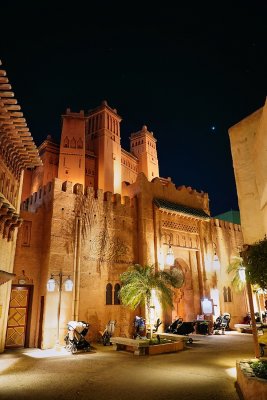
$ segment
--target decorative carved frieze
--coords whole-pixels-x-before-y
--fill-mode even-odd
[[[200,243],[199,236],[195,234],[182,232],[178,232],[162,231],[162,244],[168,245],[170,244],[175,247],[175,246],[178,247],[191,249],[198,250],[200,249]]]
[[[195,224],[187,224],[184,222],[179,221],[179,222],[171,220],[163,220],[162,223],[162,227],[176,230],[181,231],[194,233],[198,234],[198,226]]]

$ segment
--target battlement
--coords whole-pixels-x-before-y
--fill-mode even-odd
[[[91,187],[87,187],[83,191],[83,185],[79,184],[74,184],[69,181],[63,181],[55,177],[51,182],[39,189],[38,192],[33,193],[31,196],[21,203],[21,210],[25,211],[36,212],[37,209],[43,205],[51,202],[55,198],[59,192],[63,194],[64,193],[72,195],[83,196],[97,200],[105,203],[108,208],[112,207],[117,209],[120,208],[130,208],[135,207],[136,201],[128,196],[122,196],[118,193],[104,192],[100,189],[95,190],[95,189]]]
[[[143,173],[139,173],[136,180],[137,181],[130,185],[123,184],[122,189],[122,193],[128,195],[132,197],[139,193],[145,193],[152,198],[159,198],[186,206],[194,208],[201,209],[210,215],[209,206],[209,199],[208,194],[203,192],[204,191],[199,192],[194,189],[190,187],[182,186],[177,187],[170,179],[162,179],[158,177],[154,178],[150,183]]]
[[[68,108],[67,108],[65,113],[62,115],[64,116],[77,118],[81,117],[79,118],[84,118],[85,116],[85,114],[84,110],[80,110],[79,112],[74,112],[70,110],[72,109]]]
[[[187,193],[191,195],[195,195],[202,198],[208,199],[208,194],[203,191],[198,192],[198,191],[194,189],[190,186],[180,185],[182,186],[177,186],[172,182],[170,177],[168,178],[164,178],[156,177],[150,182],[152,183],[159,184],[159,183],[163,186],[165,186],[169,188],[174,191],[175,190],[179,192],[180,191]]]
[[[198,192],[190,187],[182,186],[176,187],[174,183],[169,180],[162,182],[160,178],[155,178],[150,183],[144,174],[140,173],[137,178],[136,182],[130,185],[123,185],[123,195],[116,193],[114,194],[108,191],[104,192],[100,189],[95,190],[94,188],[90,187],[83,188],[83,185],[55,178],[33,194],[21,204],[21,210],[33,212],[44,204],[48,204],[56,197],[56,193],[64,193],[84,196],[89,198],[93,198],[106,203],[107,207],[112,207],[117,209],[120,207],[134,207],[136,194],[143,190],[150,194],[152,200],[154,197],[161,198],[187,206],[202,209],[209,214],[208,202],[209,202],[208,194],[202,191]],[[220,227],[226,221],[220,221]]]
[[[34,192],[31,196],[21,203],[21,211],[25,211],[36,212],[37,208],[41,207],[44,203],[46,203],[50,202],[53,196],[53,182],[48,182],[48,183],[38,190],[38,192]]]
[[[231,222],[215,218],[211,218],[211,222],[212,226],[224,229],[225,230],[230,230],[235,231],[242,232],[241,227],[241,225]]]

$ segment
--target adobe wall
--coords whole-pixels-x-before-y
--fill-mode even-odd
[[[125,182],[131,183],[135,182],[136,179],[138,174],[138,168],[139,168],[138,164],[138,160],[132,155],[123,149],[121,149],[121,180],[122,182],[127,181]]]
[[[266,106],[258,110],[229,129],[229,132],[235,177],[237,189],[239,207],[245,244],[251,244],[263,238],[267,231],[267,215],[266,206],[267,192],[266,177],[264,173],[266,165],[265,149],[267,145],[266,140],[266,115],[267,111]]]
[[[62,292],[60,331],[61,342],[66,332],[66,323],[71,320],[84,320],[90,323],[90,333],[92,338],[97,339],[99,329],[103,330],[110,319],[116,319],[118,334],[128,334],[128,329],[132,327],[131,313],[118,305],[106,305],[106,285],[119,283],[119,276],[128,266],[137,261],[136,240],[137,242],[136,219],[136,207],[135,202],[126,197],[121,198],[119,194],[104,193],[100,190],[95,192],[92,188],[87,188],[84,196],[79,185],[73,185],[69,182],[63,183],[60,179],[55,179],[53,189],[53,204],[51,230],[51,240],[48,265],[47,278],[51,274],[58,274],[61,269],[66,278],[69,273],[74,283],[74,289],[72,293]],[[43,348],[49,348],[54,344],[57,331],[57,305],[58,293],[46,293],[46,308],[45,306]]]
[[[0,353],[4,351],[6,336],[6,327],[8,315],[9,303],[10,294],[11,286],[11,281],[7,282],[7,283],[0,285]],[[0,238],[0,261],[1,269],[7,272],[13,273],[13,265],[15,252],[17,231],[15,231],[12,242],[5,239]]]
[[[190,187],[187,188],[184,186],[176,188],[176,187],[171,181],[167,185],[163,185],[159,178],[156,178],[150,183],[144,174],[140,172],[135,183],[131,185],[127,185],[123,184],[122,189],[122,194],[128,195],[131,198],[136,196],[138,200],[138,224],[139,246],[139,258],[141,263],[153,264],[156,260],[154,249],[150,244],[154,242],[154,225],[153,227],[154,214],[153,199],[158,198],[163,199],[190,207],[195,208],[202,209],[209,214],[208,201],[208,196],[203,192],[197,192]]]
[[[10,168],[5,164],[4,160],[0,159],[0,270],[10,273],[13,273],[13,266],[15,253],[17,233],[17,227],[21,224],[22,220],[18,210],[21,196],[21,185],[23,177],[23,170],[20,174],[20,177],[14,175]],[[4,352],[5,345],[7,321],[8,321],[9,303],[11,288],[11,281],[8,281],[0,285],[0,353]]]
[[[185,276],[185,285],[176,291],[174,312],[183,314],[185,320],[194,320],[200,312],[200,297],[211,295],[211,291],[216,285],[221,291],[223,286],[231,282],[225,271],[230,258],[242,241],[242,236],[239,225],[216,220],[201,220],[163,213],[153,206],[153,197],[161,198],[195,208],[204,208],[208,213],[208,198],[206,194],[183,187],[176,189],[173,183],[166,187],[158,178],[149,183],[144,174],[140,174],[135,184],[124,187],[124,196],[86,187],[84,195],[81,185],[56,179],[28,199],[22,206],[25,223],[20,230],[15,263],[15,268],[18,275],[25,274],[34,287],[30,344],[37,346],[38,329],[41,295],[45,298],[42,348],[50,348],[54,346],[57,334],[58,291],[51,293],[47,292],[46,285],[51,273],[57,275],[61,270],[65,280],[69,274],[74,283],[73,293],[62,292],[60,322],[60,338],[62,345],[67,329],[67,322],[71,320],[83,320],[90,323],[90,340],[97,340],[99,331],[103,331],[109,320],[117,319],[116,335],[131,336],[133,315],[137,315],[141,310],[130,311],[123,306],[114,304],[106,305],[106,287],[108,283],[112,285],[114,297],[114,286],[120,283],[119,275],[134,263],[160,264],[159,253],[160,248],[165,258],[168,247],[168,235],[172,233],[172,242],[175,255],[175,264],[181,267]],[[238,295],[234,294],[233,303],[225,305],[221,294],[220,299],[220,310],[230,312],[234,318],[238,316]],[[214,241],[222,266],[220,273],[216,278],[212,262]],[[31,241],[28,247],[23,230],[30,222],[31,228]],[[171,322],[175,315],[166,313],[163,317],[167,321]]]
[[[215,219],[211,219],[212,239],[215,246],[214,247],[219,258],[219,263],[214,272],[214,277],[213,275],[214,282],[219,290],[219,304],[217,308],[218,315],[228,311],[231,315],[231,321],[230,326],[234,329],[234,324],[242,322],[247,313],[248,307],[247,298],[245,289],[239,292],[231,283],[234,276],[234,272],[228,273],[227,268],[234,259],[233,257],[238,257],[243,245],[243,236],[240,225],[222,220]],[[227,288],[231,288],[231,301],[225,301],[224,296],[224,288]]]
[[[44,262],[48,247],[45,239],[49,234],[49,214],[44,206],[39,208],[36,212],[22,211],[21,214],[24,220],[23,223],[18,232],[17,244],[14,265],[14,271],[16,275],[15,279],[13,279],[12,284],[18,284],[22,278],[26,285],[33,285],[33,299],[30,318],[31,318],[31,325],[29,343],[29,347],[37,347],[37,341],[38,329],[40,296],[45,294],[43,288],[41,287],[42,277],[42,272],[44,268]]]
[[[175,317],[182,316],[186,321],[195,320],[200,312],[200,298],[209,294],[209,289],[207,285],[207,277],[205,269],[205,261],[204,256],[208,249],[204,249],[203,244],[203,237],[207,235],[209,243],[211,236],[209,222],[202,221],[192,216],[191,218],[173,213],[160,211],[153,203],[153,199],[157,198],[166,200],[186,206],[194,208],[202,209],[209,213],[208,204],[208,195],[183,186],[178,188],[171,182],[163,184],[159,178],[155,178],[152,182],[148,182],[147,178],[141,172],[133,185],[123,185],[123,193],[137,197],[138,205],[137,223],[138,229],[139,259],[141,264],[156,264],[159,269],[169,269],[165,262],[170,240],[174,254],[175,264],[181,268],[185,277],[185,283],[182,289],[176,290],[174,302],[175,307],[171,314],[166,312],[163,317],[165,321],[170,323]]]

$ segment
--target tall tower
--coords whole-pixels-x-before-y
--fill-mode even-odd
[[[109,107],[106,101],[103,101],[101,105],[93,110],[90,110],[88,116],[88,126],[89,144],[90,142],[96,156],[96,171],[97,187],[105,191],[109,191],[113,193],[121,193],[121,160],[120,127],[121,117],[117,114],[117,110]]]
[[[139,161],[138,166],[139,164],[139,172],[143,172],[150,182],[154,177],[159,177],[159,170],[157,153],[156,144],[157,141],[153,135],[153,132],[149,132],[147,129],[147,126],[144,125],[140,131],[131,134],[130,139],[130,150],[133,155],[137,157]]]
[[[71,112],[68,108],[66,114],[62,116],[62,129],[60,147],[60,151],[58,173],[58,178],[65,181],[67,180],[75,183],[79,183],[85,186],[85,142],[86,122],[86,118],[83,110],[78,113]]]

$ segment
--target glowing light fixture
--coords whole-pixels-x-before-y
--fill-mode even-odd
[[[169,246],[166,257],[166,263],[168,266],[172,266],[174,263],[174,254],[171,246],[169,243]]]
[[[213,242],[214,253],[213,258],[213,266],[215,271],[219,271],[220,269],[220,261],[216,251],[216,244]]]
[[[246,274],[245,267],[242,265],[240,265],[238,269],[239,277],[242,283],[243,281],[243,283],[246,282]]]
[[[53,292],[55,291],[56,283],[56,282],[52,275],[51,276],[47,283],[47,288],[48,292]]]
[[[215,253],[217,252],[214,253],[213,262],[219,262],[219,259],[217,254]]]
[[[57,284],[59,288],[58,304],[57,317],[57,328],[56,347],[60,346],[59,345],[59,326],[60,322],[61,306],[61,296],[63,283],[65,284],[64,285],[65,291],[70,292],[72,291],[73,287],[73,282],[70,278],[70,275],[68,275],[67,274],[67,279],[63,282],[63,277],[66,276],[62,274],[61,270],[60,273],[55,275],[56,274],[51,274],[51,276],[47,283],[47,290],[50,292],[54,292]],[[55,276],[59,278],[58,280],[54,279]]]
[[[73,282],[70,278],[70,277],[69,275],[64,284],[65,286],[65,291],[71,292],[73,288]]]

